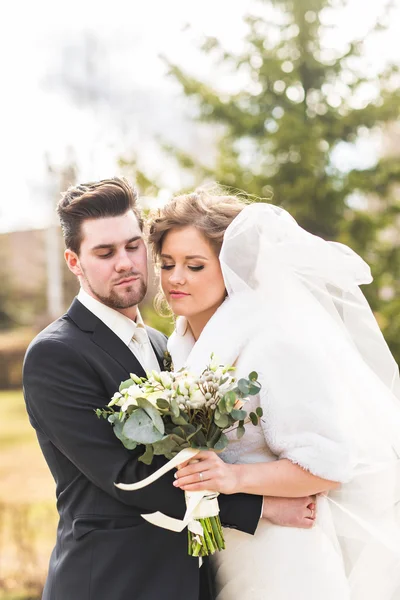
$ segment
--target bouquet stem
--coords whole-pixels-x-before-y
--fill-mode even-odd
[[[189,555],[197,557],[211,555],[217,551],[225,549],[222,527],[219,516],[206,517],[198,520],[203,528],[203,536],[197,535],[188,530],[188,535]]]

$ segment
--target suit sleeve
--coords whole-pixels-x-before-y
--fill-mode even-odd
[[[182,518],[185,511],[184,493],[173,486],[173,473],[168,473],[146,488],[133,492],[123,491],[115,486],[114,482],[130,483],[142,480],[160,467],[167,460],[162,457],[155,457],[150,467],[137,460],[143,449],[128,451],[115,436],[109,423],[96,417],[94,409],[105,406],[109,401],[98,374],[78,351],[60,340],[45,338],[31,345],[26,357],[24,367],[24,390],[28,411],[33,422],[50,440],[58,450],[66,456],[92,483],[123,503],[134,506],[144,512],[160,511],[176,518]],[[246,498],[238,498],[237,503],[228,498],[221,498],[221,515],[228,525],[251,531],[251,518],[242,518]],[[249,496],[249,503],[254,504],[254,499]]]

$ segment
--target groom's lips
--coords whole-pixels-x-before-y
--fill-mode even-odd
[[[130,284],[140,278],[138,277],[129,277],[131,278],[126,278],[121,280],[117,283],[114,285],[119,286],[125,284]]]

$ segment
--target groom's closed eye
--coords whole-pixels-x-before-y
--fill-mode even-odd
[[[113,249],[112,251],[111,249],[110,251],[104,254],[98,254],[96,255],[100,258],[107,258],[111,257],[114,253]],[[128,251],[134,251],[138,250],[139,246],[137,245],[133,246],[129,245],[131,246],[127,246],[126,249]]]

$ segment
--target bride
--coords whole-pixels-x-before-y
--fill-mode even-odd
[[[368,265],[348,247],[313,236],[299,227],[286,211],[269,204],[257,203],[247,205],[234,196],[220,196],[201,191],[178,197],[161,209],[151,225],[150,241],[160,266],[162,290],[177,319],[169,344],[175,370],[185,367],[201,373],[214,353],[220,364],[234,364],[238,378],[256,370],[262,387],[260,394],[249,401],[245,408],[253,411],[259,403],[265,412],[259,427],[249,426],[241,440],[231,431],[229,447],[220,455],[210,451],[200,452],[197,463],[184,465],[178,472],[175,485],[184,490],[213,490],[227,494],[240,492],[281,497],[301,497],[318,494],[318,511],[313,529],[284,528],[261,519],[254,537],[232,529],[225,530],[226,550],[213,556],[219,600],[400,600],[400,519],[396,511],[400,495],[399,477],[400,435],[399,383],[398,368],[384,340],[371,311],[358,286],[372,281]]]

